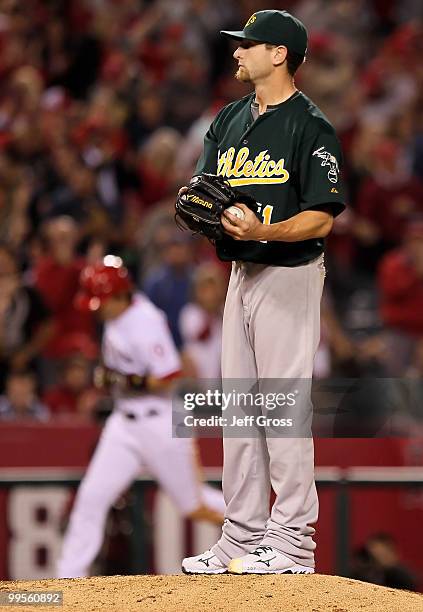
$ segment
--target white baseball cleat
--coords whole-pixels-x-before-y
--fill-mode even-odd
[[[231,560],[228,567],[228,572],[235,574],[291,574],[314,574],[314,568],[297,564],[288,558],[282,553],[269,546],[259,546],[253,552],[242,557]]]
[[[186,574],[221,574],[227,572],[227,566],[222,563],[211,550],[208,550],[199,555],[183,559],[182,564],[182,571]]]

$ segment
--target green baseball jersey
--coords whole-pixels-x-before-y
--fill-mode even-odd
[[[289,99],[253,120],[251,109],[255,94],[251,94],[226,106],[219,112],[205,136],[203,153],[197,164],[196,173],[207,172],[224,176],[231,185],[254,197],[260,205],[257,214],[262,223],[269,224],[285,220],[303,211],[326,205],[336,217],[344,208],[344,195],[339,173],[342,155],[340,145],[333,128],[322,112],[302,92],[295,92]],[[228,236],[216,242],[217,254],[221,260],[240,260],[279,266],[297,266],[315,258],[323,251],[324,239],[313,239],[295,242],[269,241],[236,241]]]

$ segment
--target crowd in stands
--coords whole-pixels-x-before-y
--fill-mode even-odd
[[[44,421],[51,414],[62,418],[72,413],[91,419],[99,399],[90,375],[99,355],[99,323],[75,309],[74,300],[81,268],[109,253],[121,256],[141,289],[166,313],[177,347],[186,351],[192,372],[203,372],[204,350],[219,351],[218,326],[228,268],[217,260],[211,244],[181,231],[174,225],[173,208],[177,189],[191,177],[209,123],[218,109],[251,89],[234,79],[233,44],[219,35],[219,29],[238,29],[254,11],[270,7],[260,0],[49,0],[0,0],[0,419],[24,416]],[[288,0],[272,2],[272,7],[290,9],[308,26],[310,37],[307,60],[298,72],[295,84],[323,110],[335,126],[343,146],[348,208],[337,220],[327,243],[327,280],[322,312],[323,331],[319,359],[320,376],[423,376],[423,64],[423,35],[421,3],[417,0]]]
[[[392,536],[387,533],[381,532],[370,535],[362,545],[354,551],[351,561],[351,577],[357,580],[377,584],[396,589],[406,589],[410,591],[414,591],[418,590],[416,577],[413,573],[401,559],[397,544]]]

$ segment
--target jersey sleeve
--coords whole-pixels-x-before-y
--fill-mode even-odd
[[[216,174],[217,170],[218,148],[218,142],[215,130],[216,119],[211,125],[204,138],[204,142],[203,151],[197,163],[195,171],[195,175],[205,172],[209,173]]]
[[[300,204],[301,210],[308,210],[321,205],[327,205],[335,217],[345,209],[345,194],[340,171],[342,163],[342,153],[340,145],[333,129],[328,125],[316,122],[306,135],[304,141],[300,147],[299,160],[299,170]]]
[[[143,358],[142,360],[145,364],[146,373],[156,378],[165,378],[181,370],[181,364],[179,355],[174,343],[165,317],[162,313],[158,313],[154,322],[151,322],[150,328],[145,330],[145,340],[143,344]]]

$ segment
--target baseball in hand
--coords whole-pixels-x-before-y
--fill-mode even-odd
[[[238,207],[234,205],[233,205],[229,207],[228,206],[227,211],[237,217],[241,220],[243,220],[245,216],[243,210]]]

